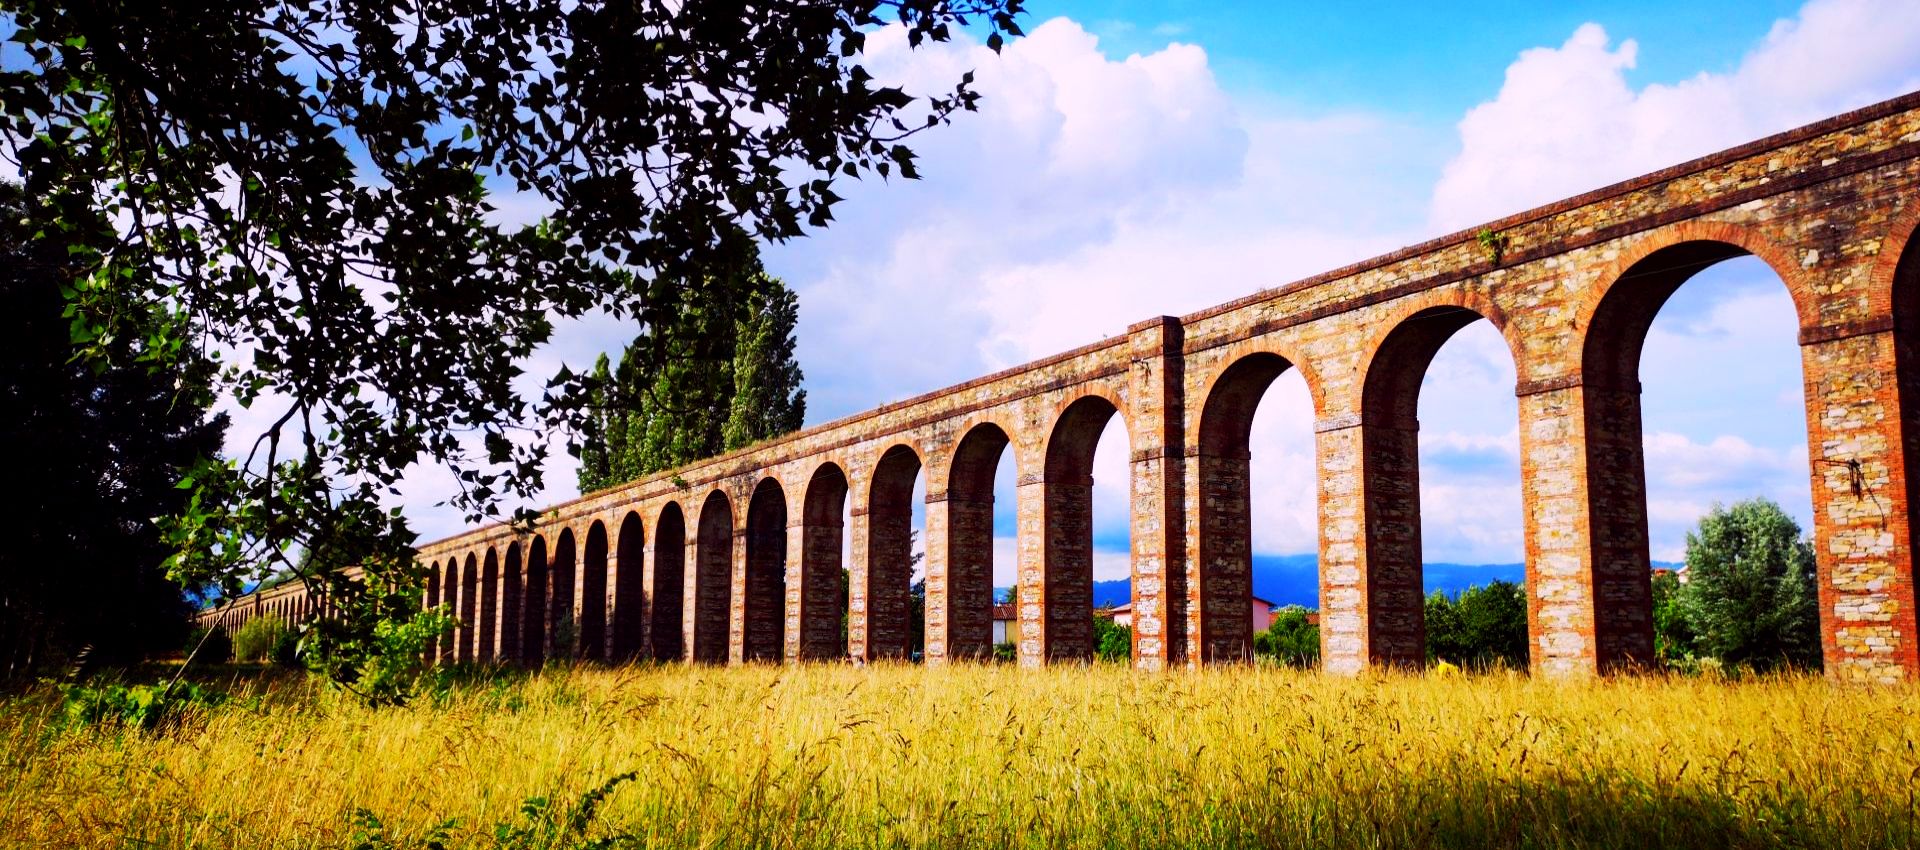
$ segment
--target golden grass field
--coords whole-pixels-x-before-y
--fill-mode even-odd
[[[1920,688],[1852,689],[1807,676],[1746,680],[1634,678],[1561,685],[1510,675],[1344,679],[1261,667],[1141,676],[1113,666],[1022,671],[1007,666],[688,669],[676,666],[568,670],[474,679],[399,709],[372,710],[302,679],[240,685],[254,697],[195,714],[161,733],[60,728],[57,704],[47,690],[0,701],[0,841],[9,846],[196,847],[417,847],[441,832],[446,846],[586,847],[585,839],[628,836],[628,846],[715,847],[1435,847],[1910,847],[1919,844]],[[580,824],[569,824],[585,792],[631,770]]]

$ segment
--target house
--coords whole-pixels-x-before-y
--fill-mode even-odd
[[[1251,598],[1252,610],[1251,625],[1254,632],[1264,631],[1269,628],[1277,607],[1270,601],[1255,596]],[[1116,625],[1131,628],[1131,602],[1096,613],[1100,614],[1109,614]]]
[[[1012,642],[1017,614],[1015,606],[1011,604],[994,604],[992,608],[992,642],[997,645]]]

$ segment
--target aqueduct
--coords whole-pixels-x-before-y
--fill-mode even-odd
[[[1787,284],[1799,319],[1824,655],[1834,678],[1889,682],[1919,673],[1909,462],[1920,458],[1920,94],[1910,95],[1186,316],[1149,319],[1108,340],[551,507],[531,535],[489,526],[421,547],[429,604],[448,604],[463,624],[440,653],[460,661],[536,661],[566,650],[599,659],[682,659],[699,662],[898,657],[907,653],[913,480],[925,473],[925,658],[931,664],[989,652],[993,478],[1002,453],[1011,452],[1017,472],[1018,657],[1027,667],[1091,657],[1091,456],[1103,425],[1118,416],[1129,440],[1134,664],[1144,670],[1250,657],[1249,425],[1265,387],[1289,368],[1303,374],[1315,409],[1323,659],[1330,672],[1423,660],[1416,400],[1428,360],[1455,330],[1483,318],[1499,329],[1516,363],[1532,666],[1537,674],[1574,676],[1628,669],[1652,659],[1650,567],[1639,394],[1640,346],[1661,303],[1700,268],[1734,256],[1758,256]],[[221,615],[230,623],[262,611],[296,620],[316,613],[297,584],[239,600]],[[846,649],[840,641],[842,567],[849,576]]]

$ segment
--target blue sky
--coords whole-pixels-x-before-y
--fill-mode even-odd
[[[997,57],[969,41],[913,51],[885,32],[870,40],[869,63],[878,76],[923,92],[940,90],[968,68],[977,71],[983,110],[918,139],[925,180],[851,185],[832,229],[766,250],[767,265],[800,294],[800,359],[807,376],[810,422],[822,422],[1095,340],[1151,316],[1188,312],[1920,87],[1920,3],[1859,0],[1625,3],[1366,4],[1189,2],[1034,2],[1022,38]],[[1808,521],[1806,438],[1792,309],[1778,280],[1757,260],[1716,265],[1685,286],[1658,318],[1645,355],[1645,428],[1654,557],[1677,559],[1687,527],[1714,502],[1767,494]],[[1522,540],[1512,363],[1498,336],[1485,323],[1462,332],[1437,357],[1421,394],[1423,525],[1428,561],[1519,562]],[[1315,545],[1311,420],[1303,384],[1288,375],[1264,399],[1254,426],[1255,549],[1272,555],[1311,551]],[[1101,579],[1126,574],[1124,437],[1111,426],[1096,460],[1096,562]],[[572,322],[530,371],[585,364],[631,336],[615,322]],[[409,504],[428,539],[459,531],[458,519],[427,507],[445,478],[425,470],[409,489]],[[999,584],[1011,577],[1011,488],[1001,489]],[[572,470],[562,458],[552,466],[550,502],[572,496]]]

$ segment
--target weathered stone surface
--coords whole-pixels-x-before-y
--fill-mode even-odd
[[[551,507],[533,537],[490,526],[421,547],[428,604],[449,604],[467,624],[436,652],[440,658],[537,660],[555,652],[556,623],[567,622],[581,654],[717,661],[838,656],[840,515],[849,515],[847,654],[861,660],[907,655],[913,479],[926,478],[927,659],[936,662],[988,651],[994,466],[1011,451],[1018,479],[1019,658],[1032,667],[1091,655],[1089,498],[1092,447],[1109,416],[1124,422],[1130,445],[1136,665],[1143,669],[1249,658],[1250,522],[1246,429],[1264,387],[1288,368],[1307,379],[1317,425],[1323,654],[1329,672],[1420,662],[1422,642],[1416,400],[1428,359],[1455,329],[1484,317],[1502,332],[1516,363],[1533,665],[1542,675],[1585,676],[1646,664],[1652,649],[1639,381],[1641,343],[1659,305],[1698,268],[1734,255],[1757,255],[1785,281],[1800,318],[1824,649],[1833,678],[1892,682],[1918,673],[1909,459],[1920,456],[1920,248],[1920,95],[1911,95],[1180,318],[1153,318],[1099,343]],[[296,585],[245,598],[209,619],[311,616]],[[1497,256],[1476,237],[1482,229],[1505,240]],[[621,529],[617,558],[606,557],[608,529]]]

